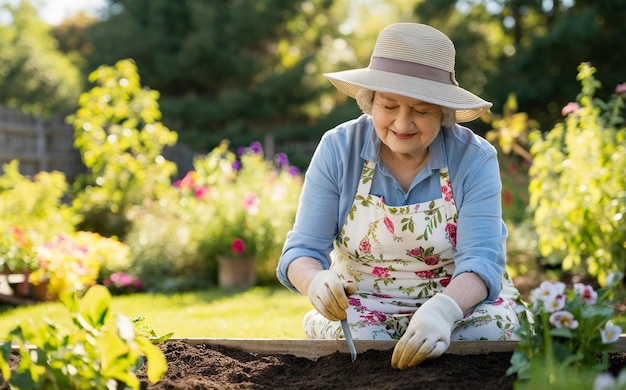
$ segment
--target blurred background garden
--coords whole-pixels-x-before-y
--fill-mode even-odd
[[[253,257],[254,280],[239,291],[257,307],[267,304],[274,317],[281,317],[279,299],[296,329],[309,303],[279,286],[274,273],[283,242],[293,220],[307,163],[323,132],[360,113],[356,103],[334,90],[321,73],[367,65],[377,33],[386,25],[402,21],[424,22],[442,30],[456,43],[457,78],[462,86],[495,103],[491,113],[468,125],[498,148],[501,167],[503,215],[509,229],[508,251],[509,271],[525,292],[546,279],[581,278],[601,285],[611,271],[626,271],[626,129],[624,124],[626,7],[625,0],[351,0],[271,0],[212,2],[197,0],[107,0],[93,13],[77,13],[51,25],[38,12],[46,1],[0,1],[0,107],[34,118],[42,126],[61,121],[72,134],[70,152],[78,157],[71,170],[24,171],[25,162],[13,153],[0,153],[0,261],[11,293],[24,296],[24,303],[54,301],[61,291],[82,292],[94,283],[105,284],[114,295],[138,295],[123,308],[140,312],[167,308],[164,297],[173,305],[194,310],[190,300],[211,303],[234,295],[233,290],[220,288],[218,258]],[[9,114],[0,115],[0,138],[9,146],[13,135],[1,129]],[[6,315],[19,310],[9,300],[2,307]],[[275,330],[285,325],[264,323],[259,326]],[[210,312],[215,306],[204,306],[196,311]],[[210,327],[196,330],[207,336]]]

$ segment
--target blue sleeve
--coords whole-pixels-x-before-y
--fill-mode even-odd
[[[455,256],[455,262],[456,268],[453,277],[464,272],[473,272],[479,275],[486,284],[488,289],[487,303],[496,300],[500,293],[502,277],[505,271],[506,244],[507,230],[502,220],[501,203],[501,183],[499,167],[495,149],[489,145],[480,145],[473,144],[466,154],[460,157],[458,174],[456,178],[451,177],[455,199],[462,205],[458,209],[457,244],[457,252]]]
[[[276,270],[278,280],[285,286],[295,292],[297,291],[287,277],[287,270],[292,261],[303,256],[311,257],[319,261],[326,270],[331,264],[330,255],[335,241],[352,205],[363,164],[361,153],[367,138],[376,136],[369,116],[363,115],[358,118],[344,123],[325,133],[316,149],[305,175],[305,179],[293,228],[288,234],[283,247],[283,251]]]
[[[306,256],[317,259],[326,270],[330,265],[330,259],[329,255],[332,249],[333,241],[337,238],[340,201],[339,183],[341,179],[336,163],[338,160],[329,137],[325,135],[318,146],[307,170],[293,229],[288,233],[277,269],[277,276],[280,282],[292,291],[298,292],[287,277],[287,270],[291,262],[299,257]]]

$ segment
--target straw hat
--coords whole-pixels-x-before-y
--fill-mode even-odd
[[[477,118],[483,113],[488,111],[492,104],[460,87],[454,77],[455,51],[453,43],[447,36],[438,30],[427,25],[414,23],[398,23],[387,27],[379,35],[368,67],[324,74],[340,91],[354,98],[359,89],[388,92],[402,95],[456,110],[456,122],[468,122]]]

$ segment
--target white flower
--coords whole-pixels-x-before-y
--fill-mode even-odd
[[[608,373],[602,373],[595,378],[593,386],[593,390],[605,390],[612,389],[616,386],[616,381],[612,374]]]
[[[125,340],[132,340],[135,336],[133,324],[129,318],[121,314],[116,317],[116,324],[118,328],[118,333],[121,338]]]
[[[557,328],[565,328],[576,329],[579,325],[578,321],[574,318],[573,314],[567,311],[557,311],[552,313],[549,318],[549,322]]]
[[[543,302],[553,300],[557,296],[557,292],[555,287],[552,283],[548,281],[543,281],[538,288],[532,290],[531,294],[534,302],[543,301]]]
[[[607,275],[605,281],[605,286],[610,287],[619,283],[622,279],[624,275],[623,272],[619,271],[615,271],[608,274]]]
[[[600,374],[595,378],[593,386],[593,390],[613,390],[624,389],[626,386],[626,370],[621,370],[617,378],[610,374],[605,372]]]
[[[592,305],[596,303],[598,295],[596,291],[594,290],[592,286],[587,285],[580,283],[575,283],[573,286],[576,293],[579,297],[589,305]]]
[[[602,342],[605,344],[616,342],[619,338],[621,334],[622,330],[620,326],[614,324],[610,321],[608,321],[605,326],[601,331]]]

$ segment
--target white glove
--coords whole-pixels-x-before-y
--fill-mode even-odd
[[[332,321],[339,321],[347,318],[346,310],[349,305],[347,297],[356,291],[356,286],[353,282],[342,280],[336,272],[331,270],[323,270],[318,273],[310,284],[308,291],[308,296],[315,309],[325,317]]]
[[[392,368],[403,370],[417,365],[425,360],[439,357],[449,347],[451,335],[455,322],[463,318],[463,314],[457,303],[447,295],[440,293],[434,296],[424,303],[414,314],[408,325],[405,333],[398,342],[394,349],[391,362]]]

